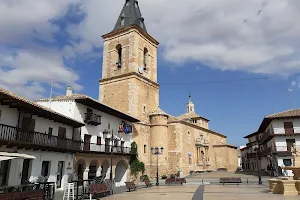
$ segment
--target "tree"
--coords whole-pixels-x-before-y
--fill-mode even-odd
[[[144,173],[145,169],[145,167],[144,163],[139,161],[138,156],[137,145],[134,141],[131,145],[131,155],[129,163],[130,165],[131,174],[135,176],[136,178],[138,174],[140,172]]]

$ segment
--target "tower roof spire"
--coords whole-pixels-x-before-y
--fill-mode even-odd
[[[142,29],[146,32],[147,32],[146,27],[144,22],[144,18],[143,18],[139,8],[138,0],[126,0],[122,10],[117,21],[113,31],[115,31],[127,26],[134,25],[136,25]]]

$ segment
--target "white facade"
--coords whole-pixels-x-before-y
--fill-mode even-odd
[[[55,111],[65,115],[72,118],[76,120],[84,123],[85,115],[87,108],[91,108],[93,111],[93,113],[101,116],[101,124],[97,126],[87,124],[81,128],[81,140],[84,140],[84,134],[91,135],[91,143],[96,144],[97,142],[97,136],[101,138],[101,144],[105,143],[104,139],[111,136],[111,131],[114,131],[114,135],[118,135],[118,131],[119,129],[118,125],[124,122],[129,125],[132,125],[132,123],[111,115],[84,105],[73,100],[66,100],[62,101],[51,101],[51,109],[55,110]],[[128,147],[130,148],[133,141],[133,137],[132,132],[128,134],[119,134],[121,140],[125,142],[123,147]],[[49,102],[41,101],[37,101],[38,104],[45,106],[49,106]],[[110,134],[108,136],[104,136],[103,133],[104,130],[109,130]]]
[[[0,151],[7,152],[15,152],[22,153],[34,156],[38,159],[29,160],[29,168],[27,169],[28,175],[26,179],[31,182],[35,182],[41,174],[42,166],[43,161],[49,161],[48,170],[48,182],[54,182],[57,184],[61,185],[60,189],[64,189],[64,186],[68,179],[68,175],[73,172],[73,159],[74,155],[70,153],[66,153],[46,151],[39,151],[41,150],[34,151],[30,150],[18,149],[7,148],[4,146],[0,148]],[[2,139],[8,139],[10,140],[14,138],[18,131],[10,131],[7,137],[9,138],[4,138],[5,132],[9,127],[12,130],[14,130],[18,125],[19,115],[19,111],[15,108],[11,108],[7,105],[0,105],[0,131]],[[66,128],[66,139],[72,139],[73,135],[73,127],[65,124],[60,123],[34,115],[31,116],[35,121],[34,131],[42,134],[48,134],[49,128],[50,126],[52,129],[52,136],[57,136],[59,127]],[[8,169],[7,173],[3,173],[0,178],[3,179],[2,175],[6,176],[6,181],[3,182],[2,185],[13,186],[21,184],[22,176],[24,159],[11,159],[13,160],[0,161],[1,167],[4,162],[8,163]],[[62,174],[58,174],[58,163],[60,160],[63,165],[62,170]],[[58,177],[61,177],[61,181],[59,184],[57,180]],[[37,139],[35,134],[33,141]]]
[[[265,144],[265,147],[262,145],[259,146],[262,151],[267,148],[271,149],[270,153],[276,154],[273,158],[273,162],[276,167],[280,166],[281,168],[285,166],[293,165],[293,160],[291,155],[284,156],[283,152],[291,154],[291,146],[294,142],[298,148],[300,145],[300,118],[292,118],[273,119],[267,127],[264,132],[257,135],[252,136],[248,138],[249,143],[254,142],[259,139],[265,134],[270,134],[274,135],[272,139]],[[260,161],[260,165],[261,169],[266,169],[270,161],[270,159],[266,157],[262,157]],[[247,162],[250,163],[250,169],[256,169],[255,163],[257,159],[252,158]],[[285,129],[284,124],[285,122],[292,123],[293,128],[289,128],[289,130]],[[292,172],[291,170],[283,171],[285,176],[293,176]],[[248,154],[253,152],[251,148],[247,149],[249,150],[245,150]],[[292,134],[288,133],[291,131],[292,129]]]
[[[88,109],[94,114],[101,116],[101,124],[95,125],[91,125],[85,122],[85,126],[81,127],[81,135],[74,135],[74,138],[80,138],[82,142],[85,140],[85,136],[87,135],[91,136],[90,143],[91,143],[89,147],[91,151],[98,152],[105,152],[106,145],[112,145],[112,140],[108,140],[108,144],[106,139],[111,138],[113,133],[115,138],[120,140],[123,144],[124,149],[125,153],[129,153],[128,149],[131,148],[131,144],[133,141],[133,132],[127,134],[119,133],[119,125],[124,123],[127,125],[133,126],[133,123],[115,116],[111,114],[101,111],[100,110],[103,105],[99,102],[90,98],[85,101],[94,104],[88,107],[89,103],[81,104],[83,103],[76,102],[76,98],[72,98],[72,94],[70,91],[66,91],[68,96],[61,97],[65,100],[59,100],[53,99],[51,103],[51,108],[57,112],[67,116],[76,120],[80,122],[84,123]],[[117,187],[121,186],[125,186],[126,178],[128,177],[129,169],[128,164],[121,160],[117,163],[113,163],[113,168],[110,167],[104,158],[102,161],[97,162],[97,158],[92,162],[81,160],[75,163],[75,169],[76,173],[80,174],[79,177],[82,173],[83,181],[89,178],[91,173],[91,169],[93,169],[92,175],[101,176],[105,176],[106,179],[109,179],[110,175],[110,171],[113,170],[113,177],[115,181]],[[44,100],[37,100],[37,103],[44,106],[49,107],[49,102]],[[81,163],[83,167],[84,165],[84,170],[79,170],[79,166]],[[108,131],[108,134],[103,134],[104,131]],[[99,106],[99,110],[97,109],[97,105]],[[99,146],[99,138],[101,141]],[[122,158],[122,154],[118,157]],[[102,156],[99,154],[99,158]]]

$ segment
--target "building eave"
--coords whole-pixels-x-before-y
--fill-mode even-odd
[[[53,121],[69,125],[76,128],[84,126],[85,124],[54,111],[50,109],[40,105],[34,102],[19,96],[2,88],[0,88],[0,100],[2,105],[7,105],[11,108],[16,108],[19,110],[23,110],[34,115],[36,115],[40,117],[46,118]]]
[[[194,124],[192,124],[188,122],[181,120],[172,120],[174,121],[169,121],[168,124],[179,123],[184,124],[197,129],[200,130],[205,131],[212,134],[225,138],[226,138],[228,137],[224,135],[208,129],[204,128]]]

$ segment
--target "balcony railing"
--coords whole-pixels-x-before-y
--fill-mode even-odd
[[[283,156],[290,156],[292,155],[291,151],[292,147],[290,146],[285,145],[279,146],[277,145],[276,147],[272,146],[264,149],[263,150],[259,150],[257,153],[259,157],[264,157],[271,153],[276,155]],[[256,157],[256,153],[254,152],[250,153],[247,153],[247,157],[249,158],[253,158]],[[298,148],[300,148],[300,146],[295,146]]]
[[[87,143],[82,142],[64,138],[59,138],[56,136],[49,135],[33,131],[29,131],[15,127],[10,126],[6,125],[0,124],[0,146],[5,144],[8,148],[13,147],[31,149],[35,149],[35,150],[39,149],[43,150],[63,152],[72,152],[77,153],[75,152],[92,153],[109,153],[122,154],[136,154],[137,150],[127,147],[114,146],[112,149],[111,145]]]
[[[85,113],[85,118],[84,122],[88,124],[90,124],[96,126],[101,124],[101,116],[94,113]]]

